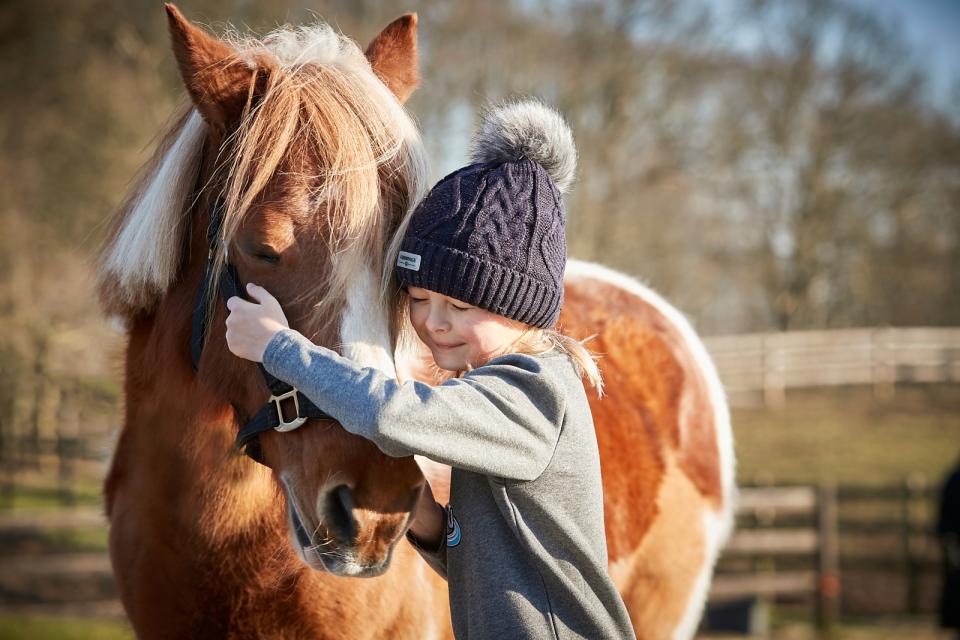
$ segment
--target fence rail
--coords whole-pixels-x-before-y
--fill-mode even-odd
[[[799,598],[813,601],[819,626],[828,630],[840,614],[841,607],[852,613],[878,613],[862,610],[864,596],[856,597],[859,592],[870,591],[869,598],[886,613],[929,613],[935,604],[924,587],[937,583],[941,552],[935,536],[936,491],[919,476],[912,476],[899,484],[882,486],[840,486],[750,487],[741,489],[737,528],[720,561],[711,592],[711,599],[720,600],[749,596],[762,599]]]
[[[939,549],[934,536],[935,491],[916,477],[899,484],[886,486],[844,486],[743,487],[738,508],[738,526],[719,563],[711,591],[711,600],[717,602],[749,596],[767,601],[800,599],[813,605],[812,613],[823,629],[830,629],[842,610],[849,613],[865,613],[844,594],[854,574],[866,572],[874,584],[899,585],[885,605],[887,613],[914,613],[928,611],[932,605],[923,599],[922,581],[935,575],[939,566]],[[82,611],[82,601],[91,603],[88,612],[119,612],[108,557],[102,547],[71,548],[49,547],[38,552],[36,542],[2,559],[5,570],[0,573],[0,595],[0,611]],[[0,539],[19,541],[65,539],[53,534],[68,531],[104,531],[108,525],[100,508],[75,508],[56,511],[30,512],[0,510]]]
[[[707,337],[704,342],[716,365],[732,404],[756,404],[758,400],[771,405],[783,404],[787,389],[810,387],[846,385],[870,385],[880,397],[890,395],[898,383],[960,383],[960,328],[862,328],[778,333],[762,333]]]

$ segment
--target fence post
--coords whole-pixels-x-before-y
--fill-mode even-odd
[[[871,351],[871,358],[872,362],[871,373],[874,397],[878,400],[885,401],[892,399],[895,394],[896,374],[895,352],[892,343],[890,328],[875,328],[870,331]]]
[[[914,530],[913,505],[918,499],[922,499],[923,489],[926,479],[921,475],[913,474],[905,478],[901,487],[900,515],[901,525],[901,542],[906,580],[904,609],[908,614],[918,614],[920,609],[919,596],[919,562],[914,552],[913,535]]]
[[[44,404],[48,396],[46,363],[47,343],[46,339],[42,337],[37,340],[37,351],[35,358],[32,382],[34,386],[28,424],[28,430],[23,445],[24,465],[34,469],[39,469],[41,465],[41,438]]]
[[[15,492],[15,470],[17,462],[13,448],[15,441],[15,435],[13,427],[14,415],[14,401],[11,396],[9,404],[5,401],[0,403],[0,469],[2,469],[2,477],[0,477],[0,509],[12,508]]]
[[[75,475],[74,473],[77,441],[68,430],[72,431],[70,421],[75,419],[73,413],[76,393],[71,389],[62,386],[59,391],[59,404],[57,412],[57,427],[56,431],[57,443],[56,449],[58,462],[58,495],[61,505],[72,507],[76,502],[74,490]]]
[[[829,637],[838,618],[839,608],[840,583],[838,565],[837,497],[836,485],[832,482],[822,484],[818,487],[817,516],[819,543],[818,568],[817,623],[821,637]]]
[[[780,333],[769,333],[763,335],[762,347],[763,359],[763,390],[765,407],[779,407],[785,404],[785,386],[783,358]]]

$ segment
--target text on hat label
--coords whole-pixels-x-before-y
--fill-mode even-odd
[[[417,254],[407,253],[409,252],[399,251],[396,266],[414,271],[419,271],[421,260],[421,256]]]

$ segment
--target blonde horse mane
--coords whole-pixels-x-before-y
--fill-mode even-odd
[[[266,61],[272,67],[259,100],[245,109],[238,127],[219,147],[215,170],[225,177],[225,213],[219,252],[215,257],[216,273],[228,259],[224,251],[259,195],[284,162],[303,156],[309,150],[318,155],[322,174],[308,177],[318,186],[308,199],[294,204],[307,217],[323,205],[332,266],[328,277],[303,291],[322,308],[346,300],[349,286],[365,273],[379,274],[378,305],[386,315],[393,302],[393,258],[412,208],[424,193],[427,170],[424,150],[414,123],[398,100],[375,74],[357,44],[323,23],[312,26],[280,29],[260,40],[229,33],[224,37],[250,65],[252,82],[258,61]],[[193,205],[205,186],[197,183],[208,126],[195,109],[186,105],[167,128],[155,152],[114,217],[113,228],[100,254],[99,292],[106,311],[126,318],[154,308],[179,275],[184,251],[184,234]]]

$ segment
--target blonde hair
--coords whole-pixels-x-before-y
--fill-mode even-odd
[[[603,396],[603,382],[602,375],[597,364],[598,356],[591,352],[585,345],[593,336],[581,341],[567,335],[556,329],[545,329],[530,327],[514,344],[514,352],[530,355],[539,355],[555,349],[568,357],[581,377],[586,379],[597,392],[598,398]]]

